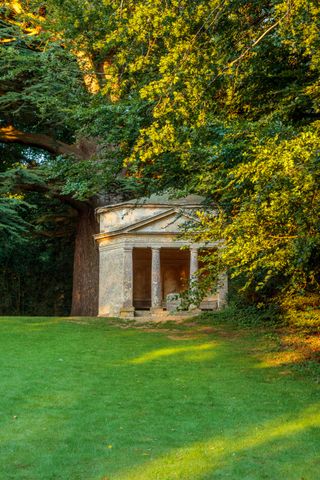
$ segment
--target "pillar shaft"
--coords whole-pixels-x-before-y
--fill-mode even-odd
[[[190,248],[190,281],[195,280],[196,278],[196,274],[198,270],[198,249],[196,248]]]
[[[124,295],[123,308],[129,308],[133,306],[133,261],[132,257],[133,247],[124,247],[124,267],[123,290]]]
[[[152,269],[151,280],[152,284],[151,287],[151,298],[152,308],[162,308],[162,292],[161,275],[160,252],[160,248],[152,248]]]

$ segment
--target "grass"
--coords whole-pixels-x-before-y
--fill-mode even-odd
[[[216,480],[220,479],[243,480],[318,480],[320,468],[320,405],[319,386],[306,377],[295,372],[285,364],[269,361],[278,355],[275,346],[277,341],[272,334],[261,334],[256,330],[237,330],[229,325],[190,325],[145,329],[99,319],[27,318],[1,318],[0,323],[0,370],[1,386],[0,409],[0,480]]]

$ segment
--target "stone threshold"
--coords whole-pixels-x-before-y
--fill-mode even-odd
[[[178,322],[198,316],[201,312],[201,310],[183,311],[176,312],[172,312],[164,310],[160,311],[152,312],[148,310],[140,310],[135,311],[134,317],[130,318],[140,323],[147,322],[164,322],[173,321]]]

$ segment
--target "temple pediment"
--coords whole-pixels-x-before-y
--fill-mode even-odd
[[[130,230],[138,234],[139,233],[169,233],[176,234],[180,232],[182,227],[187,223],[191,221],[191,217],[183,213],[174,211],[172,212],[166,212],[166,214],[160,215],[156,219],[151,217],[144,221],[142,225],[132,226]]]
[[[181,228],[188,223],[193,220],[192,215],[185,212],[178,211],[174,209],[170,209],[166,211],[146,217],[136,222],[117,229],[111,229],[104,233],[111,235],[111,236],[122,235],[126,233],[136,234],[136,235],[148,233],[169,234],[177,234],[181,232]]]
[[[195,218],[194,212],[202,208],[203,197],[192,195],[182,199],[170,200],[164,195],[162,196],[152,196],[147,199],[142,199],[129,201],[100,208],[96,211],[100,222],[100,236],[113,237],[129,233],[138,235],[150,233],[168,234],[176,234],[180,232],[183,224]]]

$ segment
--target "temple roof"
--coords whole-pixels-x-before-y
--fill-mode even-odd
[[[162,194],[160,195],[154,194],[148,197],[143,197],[119,203],[113,204],[98,208],[96,211],[97,214],[115,209],[126,207],[131,208],[142,207],[163,206],[174,207],[180,206],[197,207],[203,204],[205,198],[199,195],[192,194],[185,197],[179,198],[173,198],[168,194]]]

